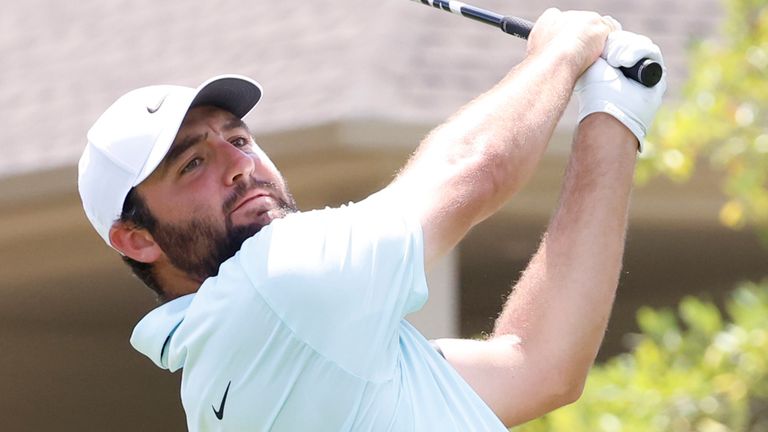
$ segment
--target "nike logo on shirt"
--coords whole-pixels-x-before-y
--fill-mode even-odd
[[[220,406],[218,410],[212,405],[212,410],[213,408],[214,413],[219,420],[222,420],[224,415],[224,409],[227,397],[228,392],[231,384],[231,381],[229,381],[222,399]]]

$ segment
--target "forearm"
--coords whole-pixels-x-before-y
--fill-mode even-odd
[[[549,50],[533,56],[528,57],[492,89],[469,104],[429,137],[424,144],[424,150],[440,152],[450,157],[464,154],[466,149],[471,149],[476,154],[494,156],[490,161],[497,161],[508,172],[517,172],[521,169],[533,172],[534,163],[544,150],[553,130],[570,98],[577,73],[572,67],[564,67],[564,57],[555,50]],[[454,149],[444,145],[449,143]]]
[[[572,67],[564,67],[561,54],[551,50],[529,57],[492,89],[471,102],[426,138],[393,184],[400,185],[407,205],[424,208],[422,222],[429,245],[434,247],[427,251],[427,262],[444,253],[456,244],[470,228],[500,208],[532,175],[568,102],[577,73]],[[430,241],[430,230],[440,234],[432,236],[438,241]]]
[[[428,164],[433,167],[449,170],[446,174],[455,175],[458,170],[467,170],[469,175],[488,176],[487,180],[493,180],[493,185],[500,193],[498,198],[499,204],[526,181],[533,172],[571,95],[577,72],[571,67],[563,67],[561,54],[551,50],[527,58],[494,87],[465,106],[445,123],[433,131],[422,143],[401,175],[406,176]],[[428,170],[433,176],[435,170]]]
[[[521,338],[523,351],[532,353],[556,367],[570,379],[583,380],[597,353],[609,318],[621,267],[631,186],[636,155],[636,139],[626,128],[605,114],[593,114],[585,119],[578,128],[559,204],[538,251],[521,277],[496,323],[494,336],[514,334]]]

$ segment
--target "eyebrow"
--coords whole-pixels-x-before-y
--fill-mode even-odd
[[[240,118],[234,117],[227,122],[223,125],[222,130],[229,131],[240,128],[243,129],[249,133],[249,135],[251,134],[249,129],[246,123]]]

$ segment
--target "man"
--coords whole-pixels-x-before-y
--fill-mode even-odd
[[[602,339],[618,279],[636,152],[663,94],[665,82],[650,90],[627,80],[613,69],[647,56],[661,62],[660,50],[646,38],[622,31],[614,20],[593,13],[547,10],[531,32],[526,59],[490,91],[472,102],[426,138],[391,185],[358,203],[334,209],[298,213],[281,174],[254,142],[242,118],[261,97],[259,85],[243,77],[227,76],[211,80],[196,90],[170,86],[148,87],[128,93],[106,111],[89,132],[89,142],[80,163],[80,189],[86,213],[99,233],[165,301],[137,324],[131,343],[160,367],[175,371],[183,368],[181,395],[190,430],[293,430],[492,431],[523,422],[577,399]],[[441,339],[435,348],[403,319],[426,302],[425,269],[454,247],[470,228],[498,210],[530,178],[575,87],[581,111],[560,202],[539,248],[504,307],[491,337],[483,341]]]

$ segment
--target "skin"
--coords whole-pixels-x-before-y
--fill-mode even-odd
[[[491,337],[483,341],[445,339],[438,341],[447,359],[508,427],[532,419],[578,398],[605,331],[619,276],[637,142],[628,129],[607,114],[592,114],[578,126],[559,205],[536,254],[506,302]],[[527,58],[493,89],[477,98],[427,137],[398,176],[384,191],[420,220],[424,235],[425,260],[428,268],[448,252],[475,226],[503,206],[531,177],[570,98],[576,80],[598,57],[615,22],[587,12],[562,12],[550,8],[538,20],[529,38]],[[246,145],[235,137],[251,137],[244,128],[227,129],[233,116],[209,106],[191,110],[173,146],[181,146],[188,137],[203,134],[206,138],[185,152],[179,162],[156,171],[137,188],[158,220],[173,225],[184,225],[194,215],[209,224],[215,234],[225,232],[229,226],[264,225],[288,213],[281,203],[292,202],[279,172],[253,142]],[[154,263],[161,283],[170,290],[169,298],[198,290],[202,277],[181,270],[157,239],[147,231],[117,223],[109,234],[113,245],[124,254],[139,261]],[[276,185],[262,196],[230,214],[224,205],[244,178]],[[191,174],[184,169],[198,157],[202,163],[193,162]]]
[[[560,203],[537,252],[506,302],[490,339],[482,341],[442,339],[438,342],[447,359],[507,426],[517,425],[577,399],[602,340],[617,285],[623,251],[626,217],[638,141],[625,126],[606,114],[592,114],[578,125]],[[549,10],[540,17],[530,35],[527,58],[494,88],[477,99],[428,136],[391,188],[396,196],[414,199],[404,202],[422,219],[427,266],[433,263],[449,251],[472,227],[498,210],[528,180],[535,169],[571,95],[576,80],[599,55],[615,22],[590,13]]]
[[[605,113],[589,115],[578,127],[558,207],[536,253],[513,290],[496,322],[492,336],[487,341],[443,340],[437,341],[450,362],[508,426],[519,424],[578,399],[605,333],[620,273],[636,150],[637,140],[624,126]]]
[[[212,250],[217,249],[215,239],[222,241],[234,231],[243,231],[234,250],[238,250],[241,242],[275,219],[295,210],[295,206],[282,176],[272,162],[254,142],[251,133],[239,119],[230,113],[214,106],[195,107],[189,111],[164,162],[136,189],[162,227],[154,233],[128,224],[116,223],[110,231],[110,241],[120,252],[138,261],[155,264],[155,273],[169,300],[198,290],[203,281],[218,267],[219,262],[210,270],[195,271],[195,262],[184,264],[189,255],[205,257]],[[184,233],[187,238],[181,244],[170,237]]]

